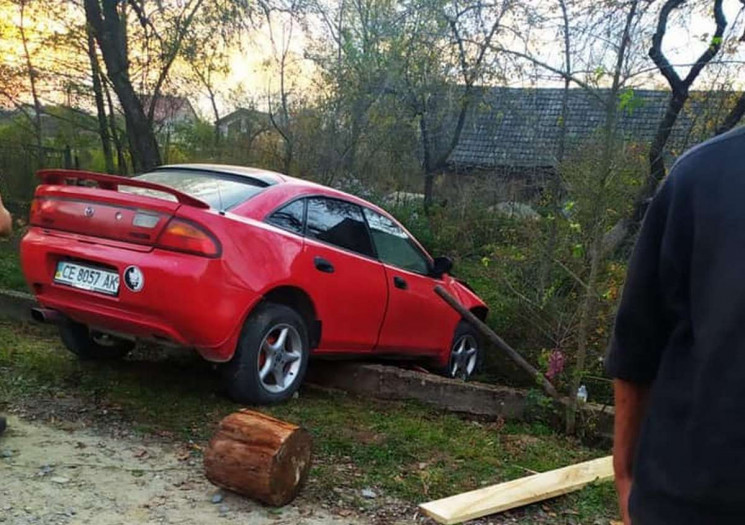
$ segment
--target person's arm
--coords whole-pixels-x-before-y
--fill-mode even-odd
[[[0,195],[0,237],[5,237],[10,235],[12,231],[12,222],[10,214],[7,210],[3,205],[2,201],[2,197]]]
[[[679,170],[671,174],[651,203],[630,262],[622,299],[617,314],[614,332],[606,362],[607,373],[614,379],[615,403],[614,445],[613,462],[621,512],[625,525],[632,523],[628,514],[629,495],[634,481],[634,462],[641,428],[646,418],[649,393],[654,382],[677,315],[670,303],[671,294],[687,279],[686,268],[690,253],[691,209],[685,188],[677,177]]]
[[[628,514],[628,503],[633,477],[633,462],[641,424],[646,414],[649,386],[616,379],[614,383],[615,409],[613,455],[613,463],[616,487],[619,497],[619,505],[624,525],[630,525],[630,518]]]

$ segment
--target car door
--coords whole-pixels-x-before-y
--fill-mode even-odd
[[[399,225],[389,218],[368,208],[363,208],[378,257],[384,266],[389,290],[388,306],[379,338],[376,352],[384,354],[402,354],[430,355],[439,354],[450,345],[459,316],[434,293],[434,286],[442,281],[429,277],[430,259]]]
[[[321,339],[318,350],[344,353],[371,352],[375,346],[385,313],[388,294],[385,271],[382,264],[377,261],[361,207],[345,200],[323,197],[308,197],[307,201],[306,238],[298,272],[304,289],[308,292],[315,304],[318,317],[321,321]]]

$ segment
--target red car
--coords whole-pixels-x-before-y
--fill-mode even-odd
[[[482,351],[479,335],[432,291],[438,283],[483,320],[488,308],[473,292],[448,274],[453,264],[446,258],[432,259],[421,246],[389,213],[361,199],[320,185],[263,170],[233,166],[195,164],[166,166],[133,178],[64,170],[41,170],[42,184],[37,188],[30,215],[30,227],[21,244],[22,271],[41,306],[32,313],[37,320],[58,322],[63,343],[81,358],[119,357],[127,353],[139,338],[195,348],[206,360],[223,364],[227,390],[235,400],[250,403],[273,403],[291,396],[302,381],[310,356],[361,356],[421,359],[450,376],[467,378],[479,367]]]

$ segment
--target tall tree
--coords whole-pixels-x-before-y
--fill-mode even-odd
[[[126,36],[126,16],[121,3],[116,0],[84,0],[86,18],[97,41],[107,68],[107,73],[121,105],[125,118],[135,166],[135,169],[150,170],[161,163],[161,157],[151,123],[133,86],[130,76],[130,68],[127,48],[128,44]]]
[[[33,104],[34,111],[33,122],[34,126],[37,150],[37,161],[40,168],[44,163],[44,153],[42,145],[42,112],[43,110],[40,98],[37,84],[38,72],[33,66],[26,29],[26,15],[27,0],[18,0],[20,19],[19,29],[25,62]]]
[[[358,176],[357,170],[376,154],[381,137],[390,136],[384,129],[389,121],[382,115],[376,115],[375,110],[393,87],[394,70],[390,45],[397,30],[397,3],[387,0],[351,0],[335,1],[313,0],[309,12],[320,21],[320,34],[316,35],[308,54],[320,70],[323,87],[319,91],[323,94],[319,106],[327,116],[326,123],[328,138],[325,143],[325,182],[330,184],[339,176]],[[389,116],[394,112],[389,107],[381,109]]]
[[[290,0],[286,8],[279,11],[272,10],[267,3],[262,4],[268,28],[272,49],[272,55],[278,81],[276,97],[272,96],[271,90],[267,95],[270,121],[273,127],[280,136],[283,144],[281,159],[283,173],[290,173],[295,153],[295,143],[294,128],[291,118],[290,99],[293,95],[290,83],[290,70],[292,66],[292,52],[291,45],[296,28],[296,17],[298,13],[299,5],[296,0]]]
[[[634,0],[629,7],[618,46],[616,63],[613,71],[610,92],[606,102],[606,111],[603,131],[602,152],[600,158],[600,169],[596,200],[590,215],[597,218],[589,233],[589,273],[579,312],[577,340],[577,354],[575,360],[574,372],[569,387],[569,396],[570,402],[567,409],[566,426],[567,433],[572,434],[576,431],[577,392],[581,382],[587,356],[590,337],[591,322],[597,300],[597,284],[603,258],[603,243],[605,223],[602,218],[605,214],[606,201],[602,198],[608,182],[614,174],[614,164],[617,157],[617,140],[618,134],[617,123],[619,108],[618,99],[622,83],[624,68],[628,58],[628,51],[630,47],[632,29],[636,19],[639,0]]]
[[[396,90],[400,93],[418,123],[424,176],[424,202],[427,207],[433,202],[435,176],[446,169],[449,158],[459,142],[465,121],[475,99],[479,82],[485,81],[491,57],[492,45],[504,18],[511,10],[514,4],[511,0],[502,0],[494,4],[487,4],[478,0],[441,2],[430,0],[414,0],[403,3],[408,11],[397,47],[400,54],[398,58],[399,67]]]
[[[107,120],[107,116],[101,79],[101,73],[99,65],[94,35],[89,28],[87,32],[87,51],[90,63],[91,75],[91,80],[93,88],[99,132],[105,162],[105,166],[107,173],[115,173],[114,163],[110,137],[110,132]]]
[[[669,18],[672,12],[685,4],[686,0],[666,0],[660,12],[649,55],[671,88],[671,93],[665,113],[659,124],[649,150],[649,174],[636,200],[632,217],[632,227],[639,225],[644,217],[648,204],[666,173],[664,154],[667,143],[679,115],[690,95],[690,89],[703,70],[714,58],[721,48],[727,23],[723,8],[723,0],[713,0],[712,10],[715,26],[715,31],[708,46],[691,67],[685,77],[681,77],[662,49],[663,40],[667,32]]]

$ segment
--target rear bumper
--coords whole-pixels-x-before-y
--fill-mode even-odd
[[[59,233],[48,233],[39,228],[31,228],[21,243],[22,268],[28,283],[41,305],[58,310],[74,320],[101,329],[142,338],[164,340],[196,349],[209,361],[226,361],[232,357],[243,320],[259,296],[230,279],[220,259],[211,259],[161,250],[144,251],[108,243],[96,243],[95,238]],[[138,266],[144,277],[144,285],[139,292],[133,292],[125,286],[122,278],[117,297],[81,290],[52,282],[58,260],[71,260],[115,269],[121,277],[128,266]]]

